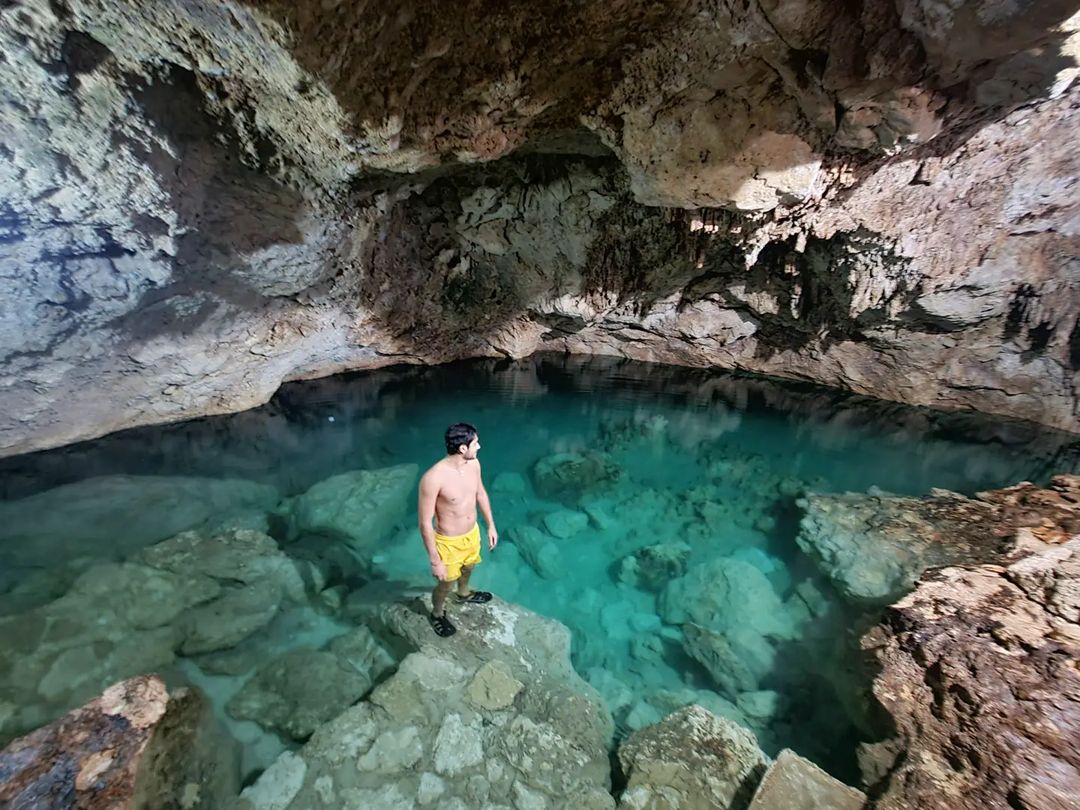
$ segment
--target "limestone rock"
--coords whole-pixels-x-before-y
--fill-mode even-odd
[[[170,696],[159,677],[143,675],[111,686],[98,698],[49,725],[9,744],[0,754],[0,800],[9,808],[58,807],[112,808],[120,805],[136,809],[165,807],[216,808],[232,798],[239,786],[235,743],[225,737],[202,698],[191,690],[181,690]]]
[[[841,783],[804,758],[789,749],[784,749],[769,767],[757,789],[749,806],[749,810],[860,810],[866,806],[867,798],[862,792]]]
[[[379,470],[359,470],[334,476],[315,485],[289,502],[289,534],[294,538],[305,533],[343,539],[358,553],[368,553],[382,541],[405,512],[406,498],[412,494],[418,473],[417,464],[404,464]]]
[[[620,567],[620,580],[629,584],[651,590],[662,590],[669,582],[685,575],[691,550],[688,544],[679,542],[650,545],[638,550],[623,560]]]
[[[718,632],[730,630],[782,639],[793,639],[796,635],[795,624],[770,582],[758,568],[742,560],[726,557],[692,567],[684,577],[669,582],[660,597],[660,613],[668,624],[680,624],[688,621]]]
[[[1080,630],[1070,610],[1061,610],[1060,594],[1076,593],[1080,540],[1043,547],[1011,566],[990,565],[942,568],[924,575],[914,592],[887,609],[882,623],[864,638],[863,645],[874,652],[882,669],[874,684],[874,693],[897,726],[894,738],[865,747],[861,760],[865,782],[877,796],[875,806],[886,808],[926,807],[933,808],[1006,805],[1030,809],[1068,806],[1080,791],[1080,758],[1077,745],[1080,726],[1080,679],[1074,663],[1080,656]]]
[[[941,490],[926,498],[910,498],[856,495],[808,495],[802,502],[805,510],[797,541],[800,547],[816,558],[824,571],[851,599],[878,604],[907,592],[926,568],[951,564],[990,562],[1016,549],[1026,536],[1054,542],[1080,532],[1080,476],[1056,476],[1045,489],[1026,483],[968,498]]]
[[[529,525],[515,525],[508,533],[508,537],[520,553],[522,558],[541,576],[552,580],[561,578],[566,573],[566,564],[559,543],[541,530]]]
[[[700,706],[689,706],[670,715],[657,725],[649,726],[634,733],[619,747],[618,758],[628,781],[619,803],[620,808],[640,810],[653,807],[676,807],[688,810],[703,810],[720,807],[741,810],[749,805],[750,797],[769,764],[751,733],[729,721],[712,715]]]
[[[569,663],[569,633],[553,622],[497,600],[459,619],[459,633],[446,642],[432,635],[423,611],[405,605],[380,603],[379,634],[388,633],[419,650],[405,657],[396,671],[365,699],[317,728],[287,769],[295,779],[281,795],[263,783],[265,775],[248,788],[239,806],[248,810],[270,807],[292,810],[328,804],[351,810],[375,806],[500,807],[555,807],[565,805],[612,810],[607,749],[612,724],[597,694],[578,678]]]
[[[585,513],[568,510],[562,510],[550,513],[544,517],[544,527],[554,537],[561,540],[566,540],[582,532],[588,525],[588,517]]]

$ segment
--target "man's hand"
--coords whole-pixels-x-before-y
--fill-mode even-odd
[[[445,563],[441,559],[437,558],[430,561],[432,573],[440,582],[447,581],[447,571]]]
[[[493,551],[498,543],[498,532],[494,526],[488,526],[488,538],[489,550]]]

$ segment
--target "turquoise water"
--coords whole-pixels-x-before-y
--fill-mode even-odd
[[[856,781],[855,745],[879,733],[862,699],[867,682],[856,641],[874,617],[843,603],[795,543],[801,492],[874,491],[919,495],[937,486],[967,493],[1080,468],[1077,439],[1019,423],[937,413],[757,379],[607,359],[540,356],[522,361],[478,361],[433,368],[398,368],[285,386],[268,406],[242,414],[125,433],[63,449],[0,462],[0,742],[49,720],[139,667],[167,669],[171,680],[196,682],[211,694],[233,733],[244,742],[248,776],[298,740],[225,709],[264,657],[327,642],[349,630],[349,593],[382,582],[386,593],[407,593],[431,584],[424,552],[416,530],[415,476],[442,455],[442,432],[450,422],[470,421],[480,429],[482,467],[503,541],[478,569],[472,584],[559,620],[573,630],[573,664],[609,703],[620,736],[694,701],[751,727],[768,753],[791,747],[848,781]],[[244,526],[268,532],[288,556],[319,570],[305,590],[254,630],[218,633],[210,643],[184,636],[184,600],[135,588],[132,595],[176,608],[176,619],[148,621],[102,608],[94,629],[78,628],[51,653],[25,639],[33,618],[81,610],[103,596],[86,584],[95,565],[114,601],[127,582],[121,562],[148,564],[143,548],[193,526],[207,532],[219,526]],[[401,488],[408,491],[344,557],[339,536],[299,524],[289,500],[337,474],[417,464]],[[688,623],[733,638],[759,663],[735,685],[720,682],[688,652]],[[125,631],[109,632],[109,620],[141,631],[138,655],[123,648]],[[542,471],[553,464],[573,474],[561,487]],[[93,633],[92,651],[78,633]]]

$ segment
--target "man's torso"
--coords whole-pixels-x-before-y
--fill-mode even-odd
[[[445,536],[463,535],[470,531],[477,522],[476,511],[476,501],[479,483],[478,464],[468,463],[460,473],[447,463],[441,461],[432,468],[438,485],[438,493],[435,506],[435,523],[437,532]]]

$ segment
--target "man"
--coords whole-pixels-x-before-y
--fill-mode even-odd
[[[492,599],[492,593],[469,590],[469,580],[474,566],[480,562],[480,531],[476,513],[478,505],[487,526],[489,550],[494,550],[498,542],[498,535],[491,511],[490,502],[482,481],[480,464],[477,459],[480,444],[476,427],[466,423],[457,423],[448,428],[445,435],[447,457],[436,463],[421,478],[419,489],[419,527],[437,583],[432,594],[432,611],[429,620],[435,633],[441,637],[450,637],[457,629],[446,616],[445,603],[456,581],[457,588],[456,600],[462,603],[486,603]]]

